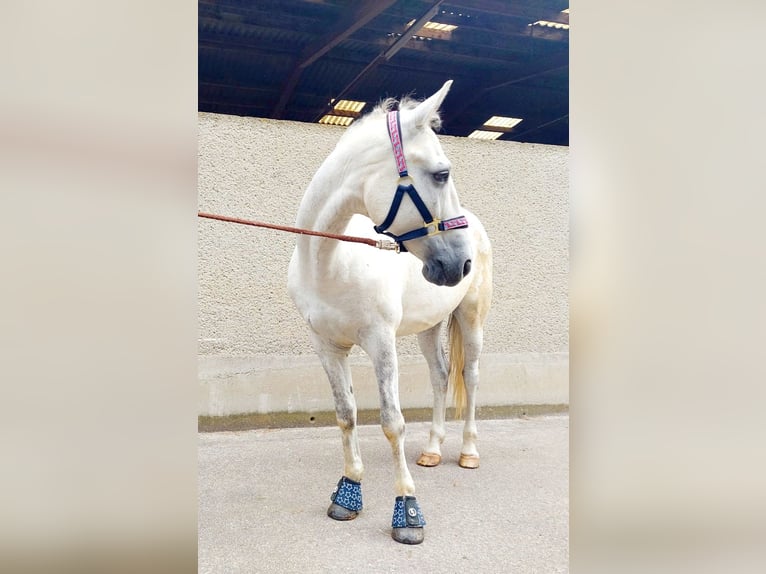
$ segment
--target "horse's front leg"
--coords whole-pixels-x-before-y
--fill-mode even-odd
[[[344,455],[344,472],[331,496],[331,503],[327,511],[328,516],[336,520],[350,520],[356,517],[362,508],[361,482],[364,470],[360,452],[356,426],[357,414],[348,359],[350,348],[340,347],[315,335],[312,338],[314,346],[329,380],[333,393],[337,423],[341,431]]]
[[[428,364],[431,383],[434,397],[433,401],[432,422],[429,437],[428,445],[417,460],[418,465],[429,467],[437,466],[441,461],[441,445],[445,437],[445,424],[446,402],[448,383],[448,367],[441,340],[441,334],[442,322],[419,334],[418,339],[420,348]]]
[[[392,448],[395,472],[395,486],[396,496],[392,521],[392,536],[396,541],[407,544],[418,544],[423,541],[425,521],[415,498],[415,486],[405,458],[405,423],[400,406],[398,388],[398,365],[394,333],[379,329],[364,336],[362,346],[373,362],[379,389],[382,429]]]

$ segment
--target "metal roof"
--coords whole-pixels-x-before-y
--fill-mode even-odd
[[[455,82],[442,108],[443,134],[466,137],[493,115],[524,119],[518,125],[500,135],[500,139],[568,146],[569,17],[567,0],[454,0],[450,1],[400,0],[200,0],[198,4],[199,82],[199,111],[315,122],[331,109],[333,100],[348,99],[367,102],[362,114],[385,97],[427,97],[450,78]],[[450,31],[423,26],[428,22],[458,26]]]

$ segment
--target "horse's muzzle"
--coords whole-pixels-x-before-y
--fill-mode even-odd
[[[472,263],[470,259],[447,261],[441,258],[435,258],[424,263],[422,272],[425,279],[434,284],[441,286],[455,286],[470,272]]]

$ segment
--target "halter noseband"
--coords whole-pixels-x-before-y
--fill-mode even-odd
[[[400,179],[389,211],[385,219],[380,225],[374,226],[375,232],[387,235],[395,240],[399,247],[400,251],[407,252],[404,242],[418,237],[434,235],[447,230],[469,227],[465,215],[445,220],[436,220],[432,215],[416,190],[408,173],[407,167],[403,152],[399,115],[399,111],[391,111],[386,114],[389,135]],[[424,221],[423,226],[400,235],[395,235],[387,230],[393,223],[405,194],[409,195],[411,199]]]

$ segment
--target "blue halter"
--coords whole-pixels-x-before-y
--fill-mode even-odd
[[[402,252],[407,252],[404,242],[415,238],[437,234],[447,230],[469,227],[465,215],[445,220],[435,220],[415,188],[409,175],[403,152],[399,115],[399,111],[390,111],[387,115],[388,130],[400,178],[390,209],[384,221],[379,225],[374,226],[375,231],[388,236],[394,239]],[[423,219],[423,226],[397,236],[387,230],[393,223],[405,194],[409,196]]]

